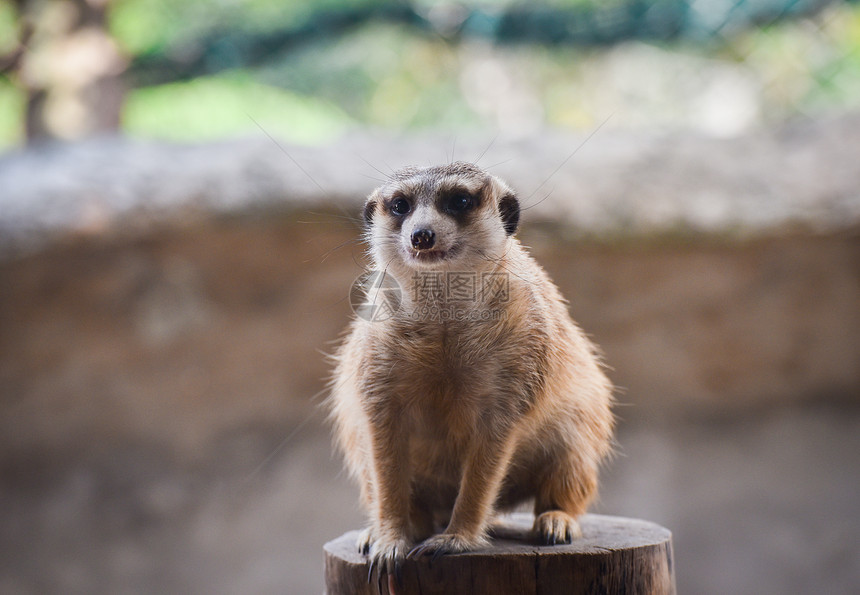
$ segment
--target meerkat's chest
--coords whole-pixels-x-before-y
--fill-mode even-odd
[[[419,406],[427,404],[430,411],[440,411],[458,404],[461,408],[484,392],[489,380],[496,375],[498,366],[497,359],[493,357],[495,347],[492,341],[481,340],[473,328],[465,328],[457,323],[429,325],[416,325],[402,330],[400,339],[388,345],[392,362],[388,378],[395,381],[401,393],[412,403]]]
[[[459,378],[460,374],[480,367],[491,359],[494,348],[492,342],[481,340],[481,334],[472,326],[453,322],[444,324],[426,325],[407,333],[404,354],[409,354],[409,360],[422,370],[429,371],[440,376],[451,375]]]

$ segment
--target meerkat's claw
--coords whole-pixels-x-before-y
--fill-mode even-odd
[[[423,550],[423,545],[418,544],[420,545],[414,547],[407,555],[407,559],[413,559],[418,557],[422,554]]]
[[[534,525],[534,530],[541,542],[545,545],[569,544],[575,539],[581,537],[582,533],[578,522],[570,515],[562,511],[556,510],[541,513],[536,519]]]
[[[448,552],[443,549],[440,548],[433,553],[431,559],[431,563],[434,562],[443,555],[444,555],[450,552]]]
[[[455,534],[447,534],[443,533],[432,537],[426,540],[421,544],[411,550],[407,556],[408,559],[416,559],[426,555],[432,554],[431,561],[437,560],[440,556],[454,553],[458,553],[471,550],[486,544],[486,539],[468,539],[462,536]]]
[[[383,593],[382,586],[384,581],[387,581],[388,593],[394,594],[397,586],[402,585],[402,564],[405,559],[409,546],[405,540],[399,539],[384,544],[379,539],[370,546],[370,562],[368,574],[368,584],[372,579],[374,568],[377,568],[377,585],[379,593]]]

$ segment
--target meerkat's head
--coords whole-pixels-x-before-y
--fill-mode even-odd
[[[456,162],[451,164],[424,168],[404,168],[394,173],[386,184],[371,193],[364,207],[364,218],[371,250],[378,266],[390,269],[435,269],[459,267],[465,270],[472,270],[501,256],[510,238],[517,230],[520,212],[519,202],[512,190],[502,181],[470,163]]]

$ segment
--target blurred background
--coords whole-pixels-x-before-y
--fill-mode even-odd
[[[460,159],[478,162],[517,188],[524,208],[520,236],[570,299],[572,314],[603,349],[618,391],[618,455],[605,470],[597,512],[646,518],[673,530],[679,593],[857,593],[860,582],[860,5],[836,0],[574,0],[454,2],[359,0],[0,0],[0,593],[321,593],[322,543],[364,523],[355,490],[333,454],[322,403],[329,354],[349,318],[348,289],[365,264],[357,214],[366,194],[394,168]]]

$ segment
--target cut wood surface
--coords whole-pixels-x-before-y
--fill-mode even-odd
[[[527,513],[506,516],[494,534],[490,546],[470,552],[444,556],[433,562],[426,558],[404,562],[401,584],[396,593],[445,594],[573,594],[674,594],[675,589],[671,532],[661,526],[642,520],[599,515],[586,515],[580,520],[584,536],[568,545],[540,546],[531,533],[533,517]],[[375,570],[372,581],[368,584],[368,557],[359,553],[356,547],[357,531],[352,531],[324,545],[327,595],[379,593]],[[382,581],[382,593],[387,591],[387,581]]]

